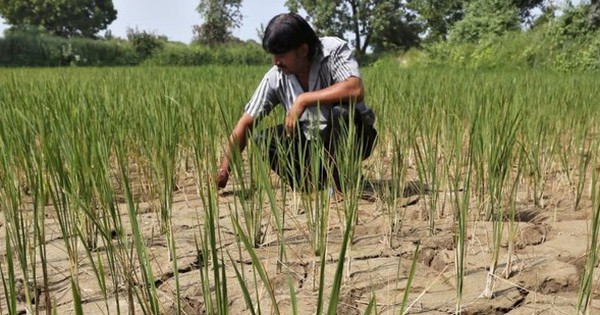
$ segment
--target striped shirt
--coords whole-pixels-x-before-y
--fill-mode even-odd
[[[360,74],[358,64],[346,42],[336,37],[322,37],[321,41],[323,49],[312,61],[309,78],[309,91],[315,91],[325,88],[354,76],[360,78]],[[249,102],[245,105],[245,112],[256,119],[260,119],[271,112],[277,105],[282,104],[288,112],[298,96],[304,92],[299,82],[294,74],[285,74],[274,65],[264,76]],[[330,115],[330,106],[309,106],[300,118],[299,122],[304,134],[310,138],[312,133],[326,128]],[[366,123],[373,123],[374,117],[371,110],[362,102],[355,104],[360,113],[366,114],[368,119]]]

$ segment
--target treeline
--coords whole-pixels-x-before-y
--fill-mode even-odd
[[[110,37],[93,39],[89,38],[75,37],[67,38],[53,35],[34,29],[18,29],[5,32],[4,38],[0,38],[0,66],[9,67],[44,67],[67,66],[115,66],[160,65],[189,66],[212,64],[237,65],[268,64],[270,59],[262,50],[261,46],[257,43],[252,41],[246,42],[237,41],[221,45],[208,45],[196,44],[190,45],[174,42],[169,42],[166,38],[145,32],[129,31],[127,39],[114,38]]]
[[[344,37],[353,47],[360,62],[369,63],[383,56],[400,57],[406,63],[449,64],[463,67],[484,68],[502,67],[543,68],[562,70],[600,70],[600,0],[580,0],[575,6],[569,1],[559,5],[543,0],[390,0],[383,1],[361,0],[287,0],[286,5],[290,11],[303,13],[320,34]],[[86,16],[84,11],[71,10],[67,7],[56,11],[65,3],[55,0],[38,1],[32,8],[20,0],[7,0],[0,3],[0,13],[12,26],[0,40],[0,66],[104,66],[167,65],[186,66],[212,64],[240,65],[269,64],[270,58],[255,41],[244,42],[232,36],[231,30],[241,25],[241,0],[199,0],[198,12],[204,19],[204,23],[194,27],[194,37],[191,44],[169,42],[166,37],[138,30],[129,30],[125,39],[115,38],[109,35],[98,36],[98,31],[104,29],[117,17],[111,1],[104,1],[102,7],[94,0],[83,0],[98,16]],[[57,15],[50,19],[40,18],[39,12],[53,12]]]

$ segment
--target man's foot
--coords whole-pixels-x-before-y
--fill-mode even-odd
[[[361,199],[370,202],[374,202],[376,201],[378,197],[375,191],[371,188],[369,188],[365,187],[362,192],[361,197]]]
[[[360,196],[359,196],[361,200],[364,200],[370,202],[374,202],[376,201],[378,197],[376,192],[370,187],[365,187],[362,191]],[[335,188],[330,188],[330,196],[331,200],[337,202],[335,203],[340,203],[344,201],[344,196],[342,192]]]

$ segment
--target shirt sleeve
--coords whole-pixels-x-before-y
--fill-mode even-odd
[[[355,58],[353,57],[352,52],[347,43],[340,40],[340,44],[332,53],[329,60],[332,74],[333,81],[336,83],[343,81],[353,76],[360,78],[360,73],[358,64]]]
[[[272,75],[272,71],[271,71],[265,75],[258,86],[250,100],[245,106],[244,112],[255,118],[262,118],[271,112],[276,105],[280,103],[279,97],[278,97],[274,82],[273,81],[277,79]]]

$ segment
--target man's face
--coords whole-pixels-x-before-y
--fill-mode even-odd
[[[307,54],[308,48],[306,44],[305,44],[297,48],[289,51],[285,53],[273,55],[273,61],[274,65],[278,67],[284,74],[295,74],[303,70],[303,67],[306,67],[307,61]]]

